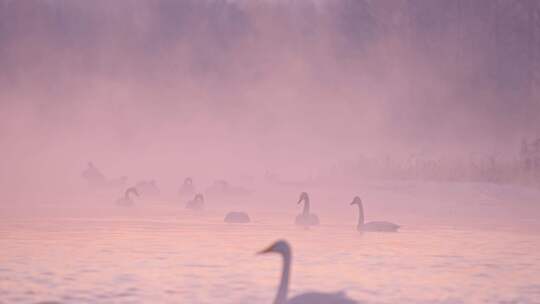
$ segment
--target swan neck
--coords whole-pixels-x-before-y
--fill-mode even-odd
[[[291,254],[288,252],[284,253],[283,254],[283,266],[281,278],[279,286],[277,295],[275,299],[274,304],[286,304],[288,292],[289,278],[290,274]]]
[[[364,224],[364,212],[362,203],[359,203],[358,206],[359,212],[358,225],[360,225],[360,226]]]
[[[304,201],[303,213],[304,215],[308,215],[310,212],[310,203],[309,198],[305,198]]]

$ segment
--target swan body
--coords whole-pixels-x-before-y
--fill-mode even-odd
[[[116,201],[117,204],[121,206],[132,206],[134,203],[134,201],[130,195],[132,193],[136,196],[138,197],[140,195],[135,187],[129,187],[125,192],[124,196]]]
[[[302,202],[304,202],[303,212],[295,217],[295,224],[301,226],[315,226],[320,224],[319,218],[316,214],[310,213],[310,202],[308,194],[306,192],[302,192],[299,199],[298,204]]]
[[[382,221],[371,221],[373,222],[369,222],[362,225],[358,225],[357,228],[358,231],[379,232],[395,232],[401,227],[398,225],[390,222]]]
[[[195,210],[203,210],[204,208],[204,199],[203,195],[199,193],[195,197],[186,204],[186,209]]]
[[[363,205],[361,200],[357,195],[350,204],[353,205],[357,205],[359,209],[359,218],[357,226],[357,230],[361,232],[395,232],[401,227],[398,225],[390,222],[384,221],[375,221],[364,223],[364,214]]]
[[[356,304],[359,303],[347,297],[344,292],[330,293],[311,292],[299,295],[287,300],[291,261],[292,261],[292,253],[289,244],[283,240],[279,240],[266,249],[260,252],[260,254],[269,253],[277,253],[281,255],[283,259],[283,265],[280,283],[276,297],[273,303],[276,304]]]
[[[230,212],[225,216],[224,221],[228,223],[246,223],[250,222],[250,219],[247,213],[243,212]]]
[[[194,187],[192,178],[188,177],[184,180],[184,181],[179,191],[179,195],[192,195],[195,193],[195,189]]]

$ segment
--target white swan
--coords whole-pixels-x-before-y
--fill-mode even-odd
[[[234,211],[226,214],[224,221],[228,223],[246,223],[250,222],[250,219],[247,213],[243,212],[238,212]]]
[[[280,283],[276,297],[273,303],[276,304],[357,304],[358,302],[347,297],[344,292],[328,293],[311,292],[299,295],[287,300],[290,271],[291,261],[292,258],[290,246],[285,240],[279,240],[269,247],[258,254],[268,253],[272,252],[281,254],[283,258],[283,268]]]
[[[186,205],[186,209],[195,210],[203,210],[204,208],[204,198],[202,194],[199,193],[195,195],[194,199],[190,200]]]
[[[390,222],[382,221],[375,221],[364,223],[364,214],[363,205],[361,200],[357,195],[353,200],[350,205],[358,205],[359,209],[359,217],[358,221],[357,230],[363,232],[363,231],[370,232],[395,232],[401,227],[398,225]]]
[[[134,187],[129,187],[125,192],[124,196],[116,201],[117,204],[123,206],[130,206],[134,204],[134,202],[130,195],[130,193],[132,193],[138,197],[139,195],[136,188]]]
[[[295,225],[306,226],[319,225],[319,219],[317,215],[312,213],[310,213],[310,200],[308,195],[306,192],[302,192],[299,199],[298,204],[300,204],[303,200],[304,204],[304,205],[302,214],[297,215],[295,221]]]

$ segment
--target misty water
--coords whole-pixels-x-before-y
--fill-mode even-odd
[[[104,204],[82,214],[74,211],[40,215],[44,209],[69,209],[68,206],[47,205],[30,212],[15,212],[0,222],[0,303],[34,303],[49,301],[61,303],[271,303],[275,296],[282,266],[279,255],[255,255],[277,239],[287,239],[292,246],[293,258],[290,296],[309,291],[344,291],[352,298],[363,303],[535,303],[540,299],[540,230],[529,209],[519,202],[509,206],[501,201],[487,204],[476,196],[476,203],[469,203],[469,213],[478,212],[466,221],[452,220],[464,218],[455,205],[436,208],[446,216],[435,215],[435,211],[411,201],[412,212],[393,212],[388,203],[380,203],[368,209],[367,219],[389,219],[404,225],[398,233],[358,233],[355,228],[356,212],[346,203],[325,208],[313,206],[321,218],[322,226],[308,229],[295,227],[293,222],[296,205],[293,197],[290,202],[275,203],[290,210],[282,212],[265,212],[263,207],[250,208],[248,203],[234,206],[243,210],[253,210],[250,224],[229,224],[223,223],[224,206],[198,213],[189,212],[178,202],[141,202],[129,209]],[[484,196],[487,189],[492,189],[490,199],[504,198],[509,189],[480,184]],[[380,185],[369,196],[376,197],[377,191],[389,192]],[[499,212],[505,213],[507,208],[514,211],[501,218]]]
[[[273,303],[282,265],[279,255],[255,255],[278,239],[286,239],[292,246],[293,258],[289,297],[308,291],[342,291],[361,303],[540,303],[540,81],[540,0],[257,0],[139,0],[135,1],[79,0],[0,0],[0,304],[39,303]],[[398,233],[359,233],[356,229],[358,209],[350,204],[355,196],[362,197],[366,221],[389,221],[402,225]],[[302,208],[297,197],[305,190],[322,225],[304,230],[293,225]],[[223,219],[229,211],[247,212],[252,220],[248,225],[225,224]],[[197,191],[205,195],[205,212],[188,212],[185,206]],[[122,200],[125,190],[142,184],[155,196]],[[179,197],[179,189],[187,177],[194,179],[190,197]],[[225,180],[231,186],[229,195],[219,195]]]

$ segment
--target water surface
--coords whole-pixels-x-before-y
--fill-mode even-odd
[[[540,235],[517,231],[465,230],[440,226],[404,228],[398,233],[358,233],[349,225],[328,225],[306,230],[284,223],[274,225],[257,222],[246,225],[221,224],[221,217],[200,215],[169,218],[65,218],[4,220],[0,225],[0,299],[0,303],[37,303],[43,301],[55,301],[61,303],[272,303],[281,270],[281,259],[274,255],[259,256],[254,253],[279,238],[285,238],[293,245],[293,268],[290,294],[312,290],[329,291],[345,290],[349,296],[367,303],[536,303],[540,300]]]

